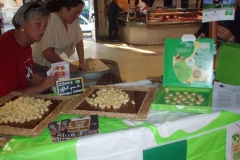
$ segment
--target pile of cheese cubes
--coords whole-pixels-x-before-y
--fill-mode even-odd
[[[123,105],[127,104],[130,100],[129,95],[125,92],[120,89],[108,88],[104,88],[97,91],[96,94],[91,94],[91,97],[86,97],[86,99],[87,103],[94,106],[95,107],[100,107],[98,108],[103,109],[107,108],[110,109],[112,105],[113,109],[118,109]],[[133,101],[132,103],[134,103]]]
[[[42,118],[42,115],[49,110],[47,107],[53,103],[49,100],[39,99],[37,99],[33,97],[27,96],[25,97],[19,97],[16,99],[12,101],[11,100],[7,102],[1,107],[0,108],[0,123],[14,123],[12,122],[19,123],[25,123],[26,121],[29,122],[29,121],[37,119]]]

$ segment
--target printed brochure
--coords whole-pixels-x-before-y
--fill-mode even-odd
[[[49,131],[50,129],[50,134],[53,142],[56,142],[63,141],[90,135],[97,134],[99,133],[99,128],[98,115],[89,115],[79,118],[75,118],[62,120],[58,122],[53,122],[48,125]]]

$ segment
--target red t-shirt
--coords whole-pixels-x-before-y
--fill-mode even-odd
[[[14,90],[19,89],[26,88],[28,85],[29,81],[31,81],[33,74],[33,63],[31,46],[29,45],[25,48],[19,45],[15,39],[13,35],[13,31],[11,30],[0,36],[0,89],[0,97],[4,96]]]

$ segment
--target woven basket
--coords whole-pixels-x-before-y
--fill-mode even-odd
[[[87,115],[97,115],[107,117],[118,118],[122,118],[136,120],[145,120],[146,118],[152,102],[153,101],[156,90],[156,88],[150,87],[134,87],[112,86],[104,86],[94,85],[96,86],[91,86],[82,94],[68,105],[62,113],[68,114]],[[108,89],[112,88],[116,89],[120,89],[124,91],[128,94],[129,94],[130,100],[125,106],[121,106],[119,110],[114,110],[113,108],[109,109],[105,109],[103,110],[98,107],[94,107],[90,105],[86,104],[87,103],[85,99],[87,97],[89,97],[98,90],[104,88]],[[132,99],[135,103],[133,106],[131,103]]]
[[[17,98],[21,96],[21,97],[28,96],[41,99],[48,100],[50,100],[54,103],[47,108],[51,108],[48,112],[44,113],[43,118],[35,120],[29,121],[31,122],[26,122],[22,124],[18,123],[6,123],[8,124],[1,123],[0,126],[0,133],[17,135],[34,137],[39,135],[47,126],[47,125],[59,116],[60,112],[66,107],[68,106],[68,105],[71,101],[73,97],[71,96],[67,97],[55,96],[44,95],[36,94],[25,94],[18,92],[12,92],[7,95],[1,98],[0,101],[0,107],[10,100],[16,99]]]

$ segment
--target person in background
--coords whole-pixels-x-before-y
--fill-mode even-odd
[[[240,25],[240,9],[239,4],[240,6],[240,0],[237,0],[236,3],[235,16],[233,21],[218,21],[217,34],[218,40],[228,42],[233,42],[240,43],[240,29],[239,31]],[[195,35],[196,37],[200,38],[204,38],[209,36],[209,23],[203,23],[198,31]]]
[[[140,8],[140,12],[142,12],[146,14],[146,11],[148,7],[152,7],[153,4],[155,0],[135,0],[135,7],[138,8]],[[139,3],[141,3],[138,1],[142,1],[144,4],[145,5],[141,8],[142,7],[139,7]]]
[[[224,40],[225,41],[229,42],[233,42],[240,43],[240,0],[236,0],[236,2],[235,15],[234,20],[228,29],[224,27],[220,26],[218,26],[217,31],[217,36]]]
[[[44,78],[34,72],[34,62],[33,64],[31,45],[32,43],[40,41],[46,29],[48,23],[49,13],[45,8],[40,6],[39,4],[30,2],[25,4],[20,7],[14,16],[12,22],[15,28],[6,32],[0,36],[0,71],[1,75],[0,82],[0,97],[4,96],[13,91],[21,92],[25,93],[34,94],[40,93],[54,86],[57,79],[55,76],[51,76]]]
[[[87,70],[87,65],[85,64],[84,57],[83,33],[78,22],[78,18],[84,7],[84,2],[81,0],[51,0],[46,4],[46,8],[50,11],[50,17],[48,23],[46,31],[41,41],[33,44],[32,48],[33,50],[33,56],[36,70],[40,75],[45,76],[52,62],[53,63],[64,61],[60,56],[61,53],[65,53],[69,57],[74,54],[76,48],[79,60],[79,66],[74,65],[69,63],[70,73],[72,74],[76,74],[83,70]]]
[[[118,24],[118,13],[123,11],[118,5],[118,3],[117,5],[118,0],[112,0],[112,1],[109,5],[108,15],[109,27],[108,29],[109,33],[109,40],[112,41],[118,41],[118,29],[119,31]]]

